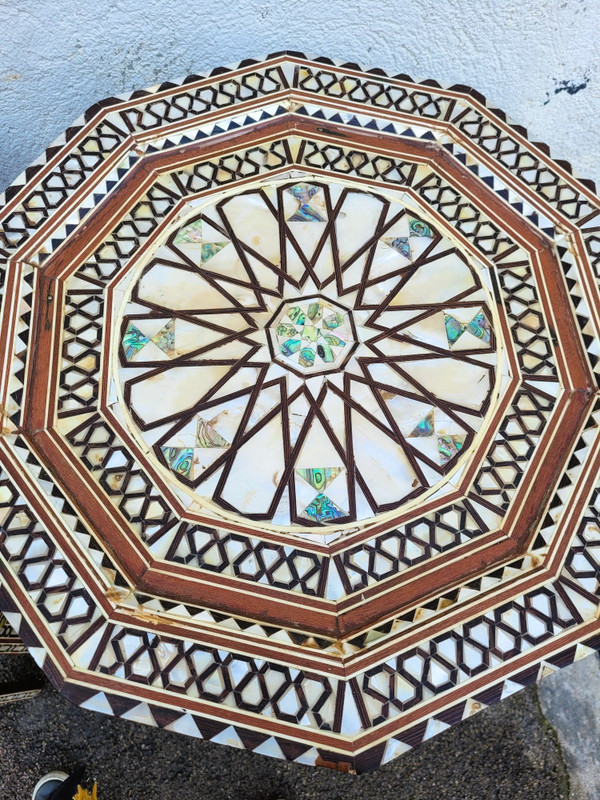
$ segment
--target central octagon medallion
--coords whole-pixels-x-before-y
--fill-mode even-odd
[[[274,356],[283,365],[301,375],[329,372],[338,370],[351,353],[355,343],[351,313],[346,309],[318,296],[313,298],[301,298],[285,303],[267,330]]]

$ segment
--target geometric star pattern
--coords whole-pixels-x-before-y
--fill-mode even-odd
[[[560,667],[600,650],[600,400],[600,204],[593,187],[470,88],[423,83],[338,61],[278,53],[97,103],[8,188],[0,214],[0,334],[4,347],[0,381],[0,608],[14,631],[65,696],[86,708],[284,760],[361,772],[378,766]]]
[[[128,292],[119,326],[124,332],[118,366],[119,392],[137,424],[140,443],[169,468],[169,475],[191,489],[203,506],[287,529],[346,525],[398,510],[426,491],[443,486],[446,474],[465,454],[493,408],[491,397],[500,373],[491,322],[493,302],[485,288],[487,269],[395,198],[323,181],[316,183],[283,183],[230,195],[195,210],[194,216],[154,245],[154,252],[134,278],[126,277]],[[337,462],[345,469],[345,480],[337,480],[335,498],[319,494],[316,508],[294,486],[295,473]],[[435,445],[409,434],[423,414],[433,407],[436,413]],[[204,259],[206,239],[219,240],[219,251]],[[412,242],[410,251],[386,245],[387,240]],[[321,201],[318,215],[307,202]],[[304,211],[291,213],[300,197]],[[204,436],[198,436],[198,424],[206,425]]]

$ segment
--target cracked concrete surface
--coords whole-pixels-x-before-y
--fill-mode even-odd
[[[472,85],[529,131],[532,138],[549,144],[555,157],[568,160],[585,177],[600,180],[600,45],[600,4],[591,0],[382,0],[285,0],[216,0],[99,0],[90,4],[75,0],[0,0],[0,117],[3,135],[0,139],[0,188],[4,188],[89,106],[99,99],[245,58],[288,48],[348,60],[419,78]]]

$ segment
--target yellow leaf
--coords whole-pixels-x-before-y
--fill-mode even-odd
[[[79,785],[76,793],[73,798],[73,800],[97,800],[97,784],[95,781],[94,783],[91,794],[85,789],[80,786]]]

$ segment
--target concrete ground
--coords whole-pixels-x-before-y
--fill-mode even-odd
[[[98,780],[99,800],[285,800],[489,800],[597,800],[600,796],[600,763],[598,730],[600,726],[600,660],[591,656],[545,679],[539,688],[530,687],[445,732],[375,772],[358,777],[283,762],[80,709],[67,702],[47,683],[38,697],[0,708],[0,799],[29,798],[36,779],[51,769],[71,770],[85,764],[90,775]],[[0,683],[40,672],[29,656],[5,656],[0,658]]]

